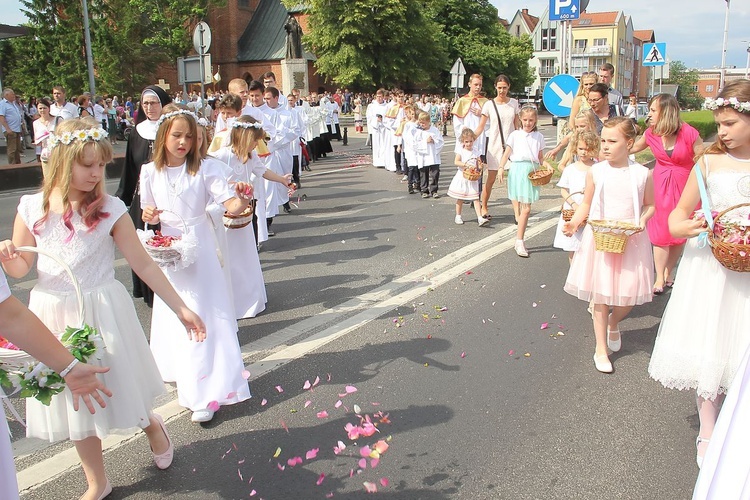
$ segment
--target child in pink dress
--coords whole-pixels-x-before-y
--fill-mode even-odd
[[[564,290],[587,302],[593,302],[593,319],[596,341],[594,360],[597,371],[610,374],[613,370],[606,347],[615,352],[619,351],[621,344],[619,325],[633,307],[652,301],[653,259],[648,235],[643,231],[630,236],[623,254],[596,251],[592,228],[588,225],[584,230],[580,247],[573,258]],[[629,118],[617,117],[606,121],[602,134],[601,152],[605,160],[592,166],[587,174],[584,198],[571,220],[564,225],[564,234],[571,236],[585,218],[623,221],[633,223],[643,228],[654,212],[652,177],[647,167],[628,160],[629,149],[633,144],[637,131]]]

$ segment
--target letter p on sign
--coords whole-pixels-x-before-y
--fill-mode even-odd
[[[570,7],[572,2],[572,0],[554,0],[555,8],[554,8],[556,16],[560,16],[560,10],[563,8]]]

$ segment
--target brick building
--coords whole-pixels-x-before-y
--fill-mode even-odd
[[[246,80],[259,79],[267,70],[275,73],[279,90],[283,87],[281,61],[286,56],[286,32],[284,27],[290,15],[295,16],[304,33],[307,29],[307,15],[303,8],[287,9],[280,0],[227,0],[225,7],[211,9],[206,21],[211,29],[212,39],[209,51],[212,63],[211,74],[220,76],[220,81],[205,85],[208,89],[219,90],[226,90],[227,83],[234,78],[242,78]],[[308,65],[309,89],[300,89],[305,93],[309,90],[314,90],[324,84],[324,79],[316,74],[314,66],[315,56],[305,50],[303,55]],[[168,84],[171,92],[179,88],[176,65],[161,67],[156,77]],[[200,84],[192,84],[189,89],[200,89]],[[196,55],[194,51],[186,56]]]

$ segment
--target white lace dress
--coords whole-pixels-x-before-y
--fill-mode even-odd
[[[97,329],[103,338],[106,348],[98,354],[100,359],[90,359],[88,363],[110,367],[110,372],[98,376],[113,393],[105,409],[98,408],[94,416],[85,410],[74,411],[70,394],[68,390],[54,397],[48,407],[33,399],[27,399],[27,436],[53,441],[69,438],[77,441],[94,435],[104,440],[112,432],[131,432],[135,428],[148,427],[154,399],[165,391],[128,291],[114,276],[115,243],[110,233],[115,222],[128,211],[125,205],[115,197],[107,196],[103,210],[109,214],[91,232],[83,223],[80,216],[75,212],[71,220],[75,233],[71,239],[60,214],[50,213],[48,219],[35,235],[36,245],[57,255],[70,266],[83,291],[86,323]],[[72,283],[64,270],[50,258],[40,255],[37,262],[38,283],[31,292],[29,307],[53,333],[62,334],[66,326],[78,326],[78,304]],[[33,232],[34,225],[42,216],[42,193],[21,197],[18,212],[26,225]]]
[[[727,270],[714,258],[709,245],[699,249],[698,238],[689,239],[678,269],[673,290],[662,319],[649,366],[649,375],[668,388],[696,390],[699,396],[709,399],[726,392],[737,371],[743,356],[750,343],[750,280],[748,274]],[[706,185],[712,209],[720,211],[737,204],[750,202],[750,195],[740,190],[741,180],[749,175],[748,171],[723,171],[712,172],[708,166]],[[748,216],[746,206],[744,216]]]
[[[228,249],[228,254],[225,258],[225,266],[229,269],[236,319],[253,318],[265,309],[267,300],[266,290],[252,225],[252,223],[242,228],[233,229],[225,228]],[[230,182],[243,182],[252,183],[254,178],[261,178],[266,169],[254,151],[248,162],[243,164],[232,152],[230,147],[223,147],[211,154],[224,165],[226,178]]]
[[[205,209],[212,203],[222,204],[233,196],[219,161],[202,161],[200,170],[195,176],[187,174],[185,165],[157,170],[153,163],[143,165],[140,176],[142,207],[152,206],[173,212],[163,212],[160,217],[163,234],[177,236],[183,233],[182,223],[174,213],[181,217],[200,242],[196,261],[186,269],[176,270],[166,269],[165,274],[186,305],[198,314],[206,325],[207,339],[201,343],[189,340],[184,327],[177,317],[159,297],[154,298],[151,328],[151,348],[164,382],[176,382],[179,404],[193,411],[205,409],[213,402],[223,405],[236,403],[251,398],[248,383],[242,376],[244,368],[237,336],[238,327],[236,322],[230,286],[226,281],[216,251],[216,240]],[[177,175],[171,177],[170,168]]]

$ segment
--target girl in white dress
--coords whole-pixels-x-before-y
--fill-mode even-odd
[[[592,132],[576,133],[576,138],[578,161],[565,167],[557,185],[561,190],[561,195],[564,201],[562,208],[575,210],[583,199],[586,177],[587,172],[596,161],[599,153],[600,145],[600,137]],[[553,246],[569,252],[569,261],[572,261],[574,252],[579,249],[584,226],[581,226],[572,236],[566,236],[563,232],[564,221],[561,214],[559,219],[554,239]]]
[[[479,185],[479,180],[469,180],[464,177],[464,170],[469,167],[481,169],[482,165],[480,160],[476,157],[473,148],[476,136],[473,130],[467,127],[462,130],[459,139],[463,148],[455,155],[455,164],[457,167],[457,171],[449,186],[447,193],[449,197],[456,199],[455,212],[455,224],[463,224],[462,214],[462,208],[465,200],[472,201],[475,209],[479,226],[485,226],[490,220],[481,216],[481,209]]]
[[[219,406],[243,401],[250,398],[249,386],[242,376],[244,367],[237,337],[238,329],[229,285],[224,277],[214,243],[215,236],[206,211],[211,202],[223,205],[231,214],[240,214],[248,205],[253,188],[244,182],[237,182],[232,193],[220,163],[216,161],[201,161],[197,138],[198,132],[195,115],[175,105],[164,106],[154,145],[154,161],[143,166],[140,175],[142,218],[149,224],[162,223],[162,234],[179,237],[187,230],[195,235],[200,244],[195,262],[184,269],[165,269],[166,276],[186,303],[197,311],[206,322],[207,340],[201,344],[190,343],[177,333],[178,319],[161,300],[154,300],[151,328],[151,349],[163,380],[176,383],[179,404],[191,410],[193,422],[206,422],[212,419]]]
[[[265,309],[267,299],[265,286],[252,225],[239,228],[224,228],[228,246],[224,264],[229,270],[236,319],[250,318],[254,317]],[[265,133],[261,127],[261,123],[246,114],[232,122],[229,135],[229,145],[219,149],[211,154],[224,165],[224,173],[230,185],[240,182],[256,185],[256,179],[264,179],[282,184],[288,188],[292,186],[292,173],[281,176],[265,167],[254,150],[258,142],[263,139]]]
[[[2,266],[9,275],[18,278],[26,275],[34,264],[33,254],[15,252],[17,246],[34,246],[54,252],[70,266],[82,288],[86,315],[85,322],[98,330],[106,345],[90,363],[111,368],[100,378],[114,393],[106,408],[93,415],[75,411],[71,393],[54,395],[48,407],[33,399],[27,400],[27,436],[54,441],[66,438],[73,440],[88,482],[88,489],[82,499],[104,498],[112,489],[105,473],[100,440],[115,432],[132,432],[132,428],[142,428],[147,434],[157,467],[166,468],[172,463],[173,447],[160,417],[152,413],[154,399],[165,391],[128,292],[120,282],[114,279],[114,253],[116,245],[132,268],[169,306],[178,319],[173,334],[194,345],[205,337],[205,328],[199,317],[188,308],[141,246],[125,206],[119,199],[105,194],[104,167],[111,160],[112,150],[105,133],[92,119],[71,119],[60,123],[50,141],[49,174],[42,192],[21,198],[11,241],[3,242]],[[38,283],[31,292],[29,308],[54,332],[64,332],[66,325],[76,325],[79,305],[70,278],[60,266],[48,257],[40,256],[37,265]]]
[[[750,80],[737,80],[727,84],[716,101],[707,100],[707,107],[714,110],[714,118],[718,126],[717,141],[706,150],[691,174],[677,206],[669,216],[669,230],[675,238],[689,238],[678,269],[673,290],[662,319],[649,366],[649,375],[668,388],[696,390],[700,428],[697,440],[697,461],[700,466],[712,434],[726,392],[737,372],[743,355],[750,345],[750,282],[748,274],[729,270],[713,257],[711,247],[695,237],[706,231],[706,220],[694,220],[692,213],[700,202],[703,210],[722,211],[737,204],[750,203]],[[750,208],[746,206],[727,214],[732,218],[748,220]],[[737,423],[737,432],[747,434],[747,422]],[[707,194],[701,194],[702,181]],[[737,498],[731,496],[715,498]]]

